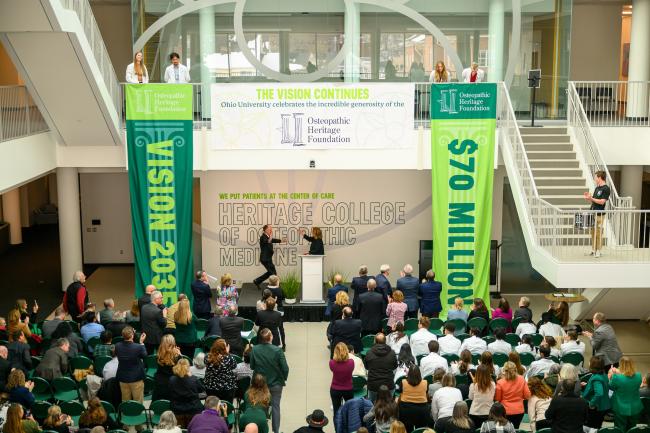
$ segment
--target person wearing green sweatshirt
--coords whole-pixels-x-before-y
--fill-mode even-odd
[[[591,376],[588,382],[583,384],[584,389],[581,396],[589,403],[589,410],[586,425],[591,428],[601,429],[605,414],[611,409],[611,404],[609,396],[609,386],[608,379],[605,373],[603,359],[599,356],[593,356],[590,361],[589,368]]]
[[[609,370],[610,389],[613,390],[612,400],[612,409],[614,413],[614,425],[624,432],[626,432],[637,424],[639,416],[643,409],[640,397],[639,390],[642,380],[640,373],[636,372],[632,360],[626,356],[622,356],[619,362],[619,368],[613,368]]]

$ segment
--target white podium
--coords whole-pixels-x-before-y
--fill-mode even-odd
[[[324,303],[323,298],[323,267],[324,255],[300,255],[301,261],[302,303],[312,303],[316,304],[320,303]]]

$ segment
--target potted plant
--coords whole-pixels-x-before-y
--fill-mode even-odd
[[[344,284],[348,279],[349,275],[341,270],[334,268],[333,268],[328,271],[327,278],[327,282],[329,287],[334,287],[336,283],[334,281],[335,276],[338,274],[342,275],[343,281]]]
[[[300,287],[300,281],[296,272],[289,272],[280,278],[281,285],[285,298],[284,302],[287,304],[295,304],[297,297]]]

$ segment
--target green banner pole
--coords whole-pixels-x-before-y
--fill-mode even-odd
[[[135,289],[136,297],[143,294],[145,286],[152,284],[163,293],[164,304],[169,305],[178,301],[178,293],[186,293],[191,300],[192,260],[192,198],[193,162],[192,85],[179,84],[128,84],[126,88],[126,126],[133,243],[136,274]]]
[[[448,84],[431,84],[431,123],[433,258],[433,268],[443,287],[441,298],[443,306],[442,317],[446,317],[447,309],[459,297],[463,299],[465,305],[470,305],[474,298],[482,298],[489,307],[489,281],[495,134],[496,120],[496,97],[497,89],[495,83],[475,83],[467,84],[452,83]]]

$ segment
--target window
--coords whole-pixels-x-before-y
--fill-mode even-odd
[[[403,77],[405,69],[404,64],[404,33],[384,33],[380,35],[379,77],[380,79],[391,80],[399,77]]]
[[[310,63],[315,66],[317,62],[316,55],[316,33],[289,33],[289,70],[292,74],[299,73],[308,73],[308,66],[311,71],[312,67],[308,64]]]

